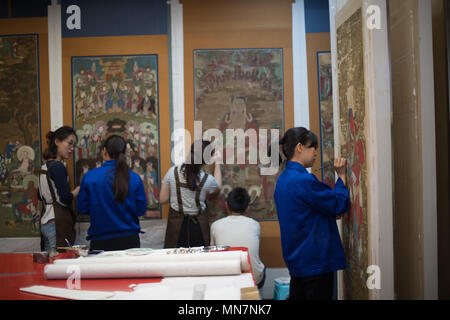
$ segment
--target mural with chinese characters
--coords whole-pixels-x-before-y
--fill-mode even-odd
[[[194,50],[194,70],[195,120],[202,120],[202,130],[211,129],[219,129],[223,136],[223,150],[219,150],[223,156],[223,187],[219,195],[207,203],[210,219],[214,220],[223,217],[226,213],[225,201],[228,194],[233,188],[238,186],[246,188],[251,199],[247,215],[257,220],[277,220],[276,211],[273,196],[277,175],[261,175],[261,166],[259,160],[251,162],[249,154],[257,154],[259,159],[261,150],[260,143],[266,146],[271,143],[269,138],[262,142],[261,129],[267,129],[267,133],[272,129],[277,129],[279,134],[283,134],[283,104],[284,100],[283,91],[283,49],[222,49],[218,50]],[[228,129],[254,134],[254,138],[246,138],[245,147],[239,147],[237,139],[226,139],[226,133]],[[227,164],[227,160],[234,158],[233,164]],[[235,154],[230,153],[234,148]]]

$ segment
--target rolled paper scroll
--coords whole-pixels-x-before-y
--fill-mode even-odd
[[[234,260],[191,261],[154,262],[116,263],[93,263],[71,264],[50,264],[45,266],[44,273],[46,279],[66,279],[70,277],[79,277],[79,279],[128,278],[166,277],[187,276],[203,276],[226,275],[235,275],[241,273],[241,260],[234,259]]]
[[[224,252],[192,253],[193,254],[152,254],[140,256],[129,256],[125,255],[121,256],[113,256],[103,257],[99,256],[73,259],[63,259],[55,260],[54,264],[74,265],[89,264],[101,264],[124,263],[134,263],[136,262],[141,263],[148,262],[146,263],[161,262],[179,262],[183,263],[187,261],[191,262],[198,261],[204,261],[239,260],[241,263],[241,268],[242,272],[246,272],[250,271],[250,266],[248,260],[248,252],[244,251],[226,251]]]

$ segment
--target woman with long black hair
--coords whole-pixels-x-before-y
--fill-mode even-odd
[[[214,176],[206,174],[202,169],[206,162],[204,157],[205,151],[210,149],[210,141],[198,140],[193,143],[191,147],[189,160],[185,161],[181,166],[174,166],[169,169],[162,182],[160,194],[160,203],[164,204],[170,202],[170,206],[164,246],[166,248],[207,246],[210,242],[210,230],[208,217],[205,211],[206,207],[205,199],[208,194],[214,193],[220,190],[222,183],[222,176],[218,154],[214,155],[215,165]]]
[[[333,163],[338,176],[334,189],[321,182],[312,174],[305,169],[312,167],[317,157],[318,138],[314,133],[303,127],[296,127],[288,130],[280,141],[283,153],[287,160],[286,167],[278,178],[274,195],[280,227],[283,256],[291,276],[289,299],[296,300],[302,300],[331,299],[333,291],[333,273],[337,270],[344,269],[346,265],[345,255],[339,234],[336,222],[340,215],[348,211],[349,207],[349,192],[345,185],[346,177],[346,160],[342,158],[336,158]]]
[[[88,171],[83,178],[78,196],[77,207],[78,211],[83,214],[90,214],[90,226],[87,239],[90,240],[90,249],[110,251],[121,250],[140,247],[140,240],[139,236],[140,230],[139,217],[146,213],[147,201],[143,183],[139,176],[130,170],[127,164],[125,155],[126,143],[123,138],[117,135],[111,135],[105,142],[102,149],[104,163],[101,167]]]

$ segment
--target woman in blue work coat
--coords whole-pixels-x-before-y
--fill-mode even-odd
[[[296,127],[288,130],[280,141],[283,153],[287,160],[286,168],[278,178],[274,195],[280,226],[283,256],[291,276],[289,299],[331,299],[333,291],[333,275],[336,270],[344,269],[346,265],[345,255],[337,227],[336,220],[349,209],[349,192],[345,185],[346,177],[346,159],[336,158],[333,164],[339,177],[336,182],[334,189],[321,182],[306,170],[312,166],[317,157],[318,140],[316,135],[303,127]]]
[[[147,206],[147,200],[143,183],[139,175],[129,169],[125,156],[126,142],[121,136],[112,135],[103,143],[102,154],[104,162],[101,167],[88,171],[83,178],[78,196],[77,208],[80,213],[90,215],[90,225],[87,240],[90,240],[90,249],[110,251],[123,250],[140,247],[140,240],[139,235],[141,231],[139,217],[145,214]]]

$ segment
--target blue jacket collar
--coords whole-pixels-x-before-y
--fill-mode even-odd
[[[102,165],[103,166],[115,166],[117,161],[118,160],[107,160],[109,161],[104,161]]]
[[[297,170],[301,172],[307,172],[307,171],[304,167],[304,166],[299,163],[295,161],[288,161],[286,165],[286,169],[290,169]]]

